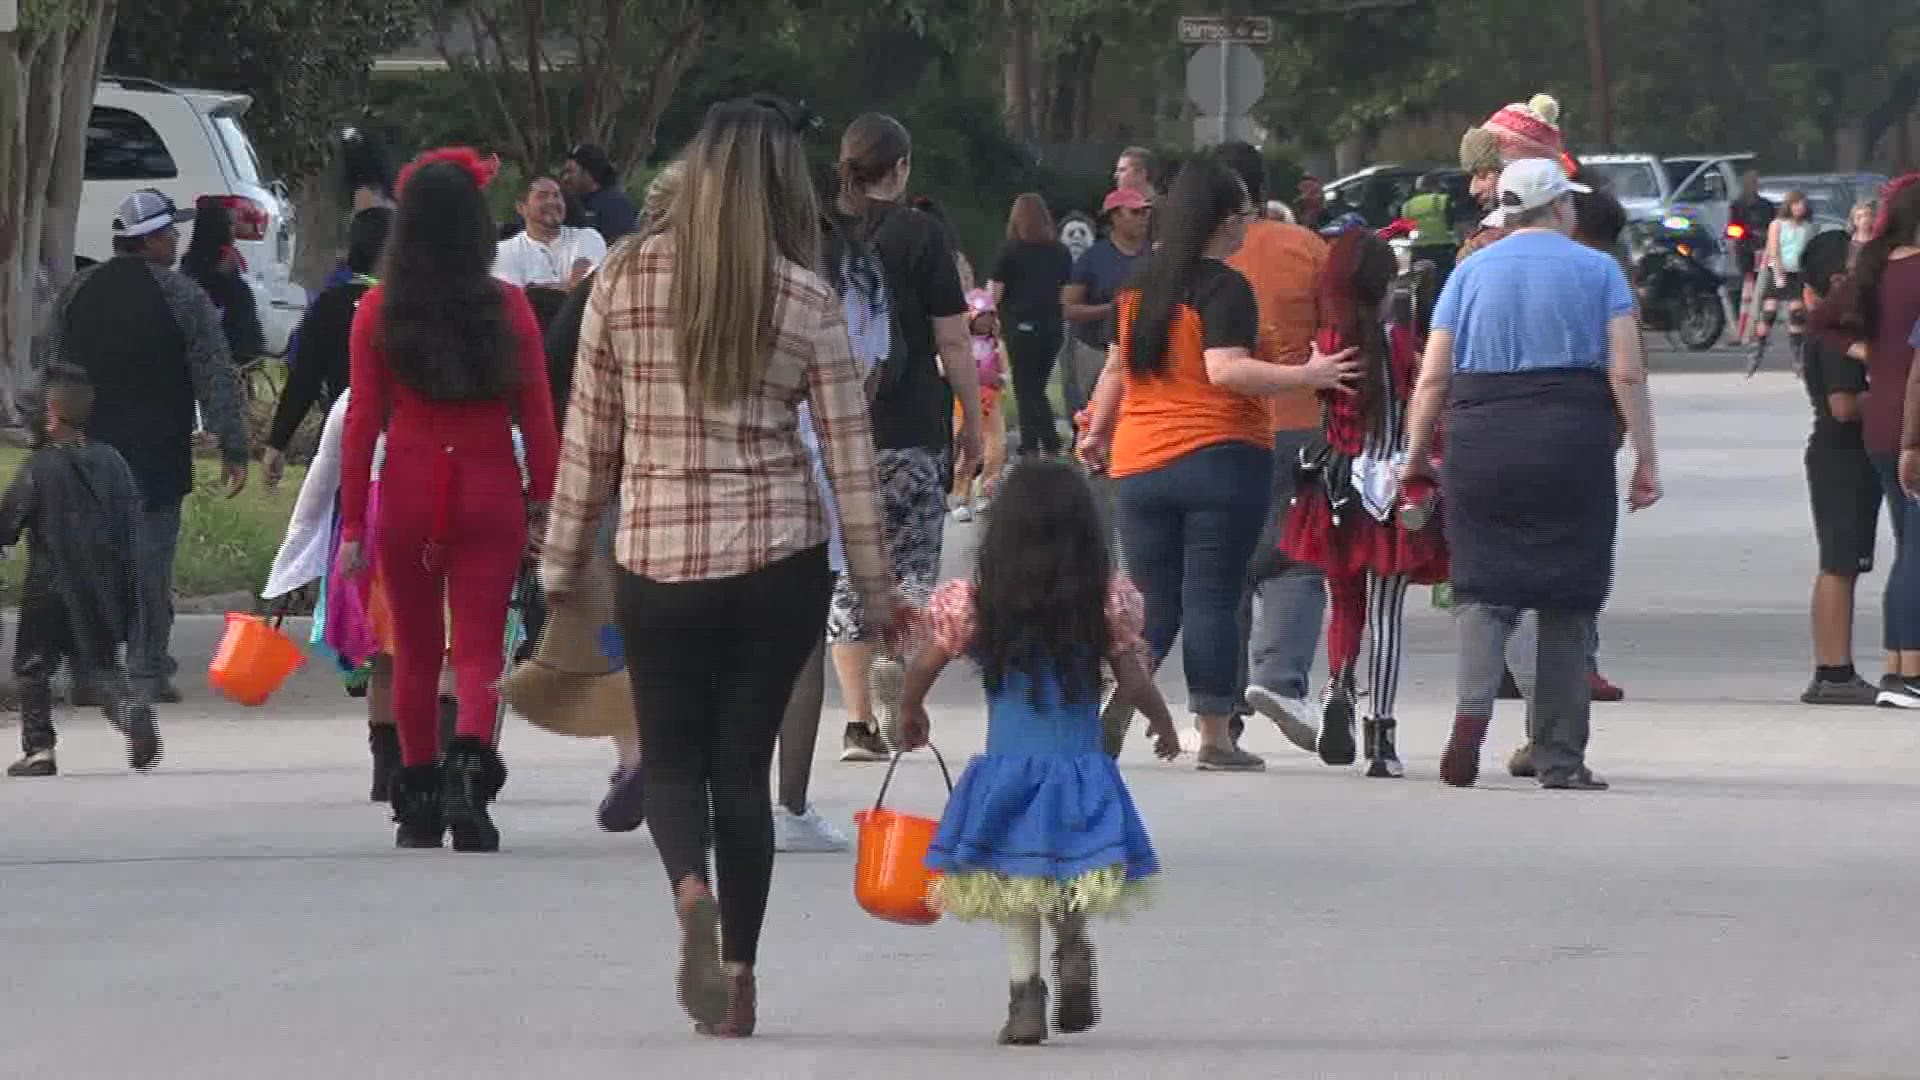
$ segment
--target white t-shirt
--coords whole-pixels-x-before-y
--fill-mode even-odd
[[[546,243],[539,242],[524,231],[498,244],[492,274],[497,278],[520,287],[549,286],[565,288],[570,280],[575,261],[586,260],[594,269],[599,267],[607,252],[605,241],[596,229],[562,227],[554,239]]]

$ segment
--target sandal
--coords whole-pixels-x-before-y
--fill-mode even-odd
[[[681,928],[681,955],[676,984],[677,994],[684,1010],[699,1024],[718,1024],[727,1018],[730,997],[727,978],[720,968],[719,949],[719,911],[716,899],[709,894],[677,904]]]
[[[723,976],[728,994],[724,1018],[716,1023],[697,1023],[696,1028],[697,1033],[718,1038],[745,1038],[753,1036],[756,1022],[757,988],[754,975],[750,972],[741,972]]]

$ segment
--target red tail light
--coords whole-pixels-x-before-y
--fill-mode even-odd
[[[1726,229],[1726,234],[1728,238],[1736,241],[1745,239],[1747,233],[1747,229],[1742,223],[1734,222],[1728,225]]]
[[[231,218],[234,237],[237,241],[260,241],[266,239],[271,217],[269,210],[263,205],[249,197],[232,195],[203,196],[219,203],[227,209]]]

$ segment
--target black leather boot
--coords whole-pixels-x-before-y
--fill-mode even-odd
[[[438,848],[442,846],[446,829],[443,815],[440,767],[434,765],[405,766],[396,772],[391,783],[391,804],[393,808],[393,820],[397,823],[396,848]]]
[[[490,818],[488,806],[505,782],[507,770],[494,747],[476,739],[461,737],[452,741],[442,759],[442,793],[447,825],[452,834],[454,850],[462,852],[492,852],[499,850],[499,831]]]
[[[1405,769],[1397,755],[1395,743],[1396,722],[1389,718],[1371,718],[1364,722],[1365,755],[1368,761],[1367,776],[1375,778],[1403,778]]]
[[[395,777],[401,766],[400,746],[396,728],[390,724],[369,724],[368,743],[372,761],[372,775],[369,801],[377,802],[390,802]]]
[[[1346,766],[1355,762],[1355,744],[1353,727],[1357,705],[1357,696],[1351,671],[1333,674],[1323,709],[1322,722],[1317,748],[1323,763],[1332,766]]]

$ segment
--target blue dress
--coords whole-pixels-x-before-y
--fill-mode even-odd
[[[941,875],[932,886],[932,905],[963,920],[1068,914],[1117,914],[1137,905],[1160,865],[1116,763],[1102,749],[1098,701],[1063,704],[1058,681],[1049,672],[1041,675],[1037,707],[1030,678],[1011,672],[1000,692],[988,692],[989,720],[985,752],[973,758],[955,788],[928,853],[927,866]],[[965,589],[966,623],[935,632],[949,646],[970,635],[971,587]],[[1119,581],[1109,614],[1131,607],[1139,593]],[[954,588],[969,583],[951,581],[936,598],[934,609],[958,606]]]

